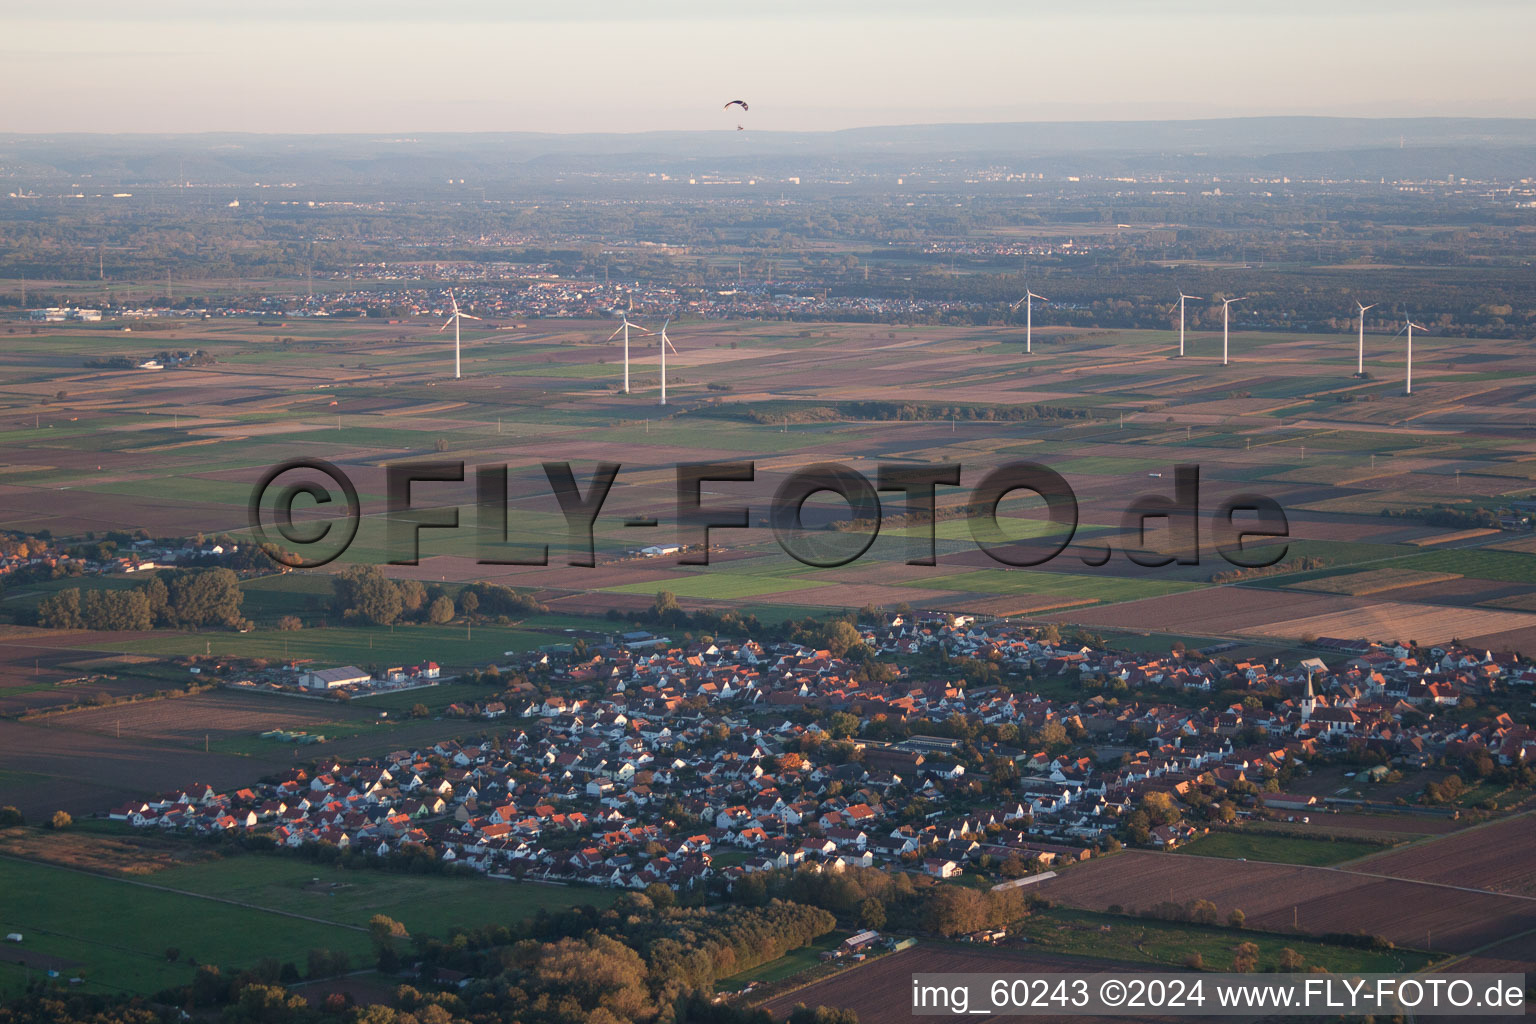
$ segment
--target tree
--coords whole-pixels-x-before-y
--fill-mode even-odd
[[[50,822],[50,827],[55,830],[62,830],[72,825],[73,820],[71,815],[67,812],[63,810],[56,810],[51,817]]]
[[[358,619],[368,624],[387,625],[394,623],[400,617],[404,604],[399,589],[386,577],[377,565],[350,566],[333,579],[333,590],[337,609],[344,617]]]
[[[0,806],[0,827],[8,827],[25,825],[25,817],[19,809],[12,805]]]
[[[430,709],[424,704],[419,702],[412,705],[409,711],[410,717],[418,719],[423,719],[429,717],[430,713]]]
[[[827,724],[828,731],[836,739],[845,739],[853,736],[858,733],[860,722],[856,715],[845,712],[836,712],[829,717]]]
[[[1233,908],[1228,916],[1228,925],[1233,928],[1240,929],[1245,926],[1246,916],[1242,910],[1238,908]]]
[[[373,915],[369,922],[369,932],[376,939],[404,938],[409,936],[406,927],[400,922],[381,913]]]
[[[1278,966],[1281,971],[1294,972],[1302,970],[1305,963],[1304,958],[1292,948],[1287,947],[1282,949],[1278,962]]]
[[[1064,725],[1058,721],[1051,721],[1044,724],[1040,729],[1037,739],[1039,743],[1049,749],[1055,750],[1068,746],[1068,736]]]
[[[296,631],[302,629],[303,622],[298,616],[290,615],[284,615],[278,619],[276,625],[278,630],[283,631]]]
[[[859,904],[857,922],[861,928],[877,930],[885,926],[887,918],[885,906],[880,900],[870,897]]]
[[[419,580],[405,579],[395,583],[402,599],[402,616],[409,618],[417,618],[421,615],[426,604],[427,592],[425,587]]]
[[[460,614],[467,617],[474,616],[480,605],[479,597],[471,590],[467,589],[460,593],[457,604]]]
[[[1148,819],[1154,826],[1174,823],[1179,820],[1180,814],[1172,798],[1168,793],[1160,791],[1152,791],[1145,794],[1139,809],[1146,814]]]
[[[446,596],[438,596],[429,606],[427,616],[430,623],[440,625],[448,623],[454,618],[455,610],[453,601]]]
[[[1192,923],[1207,925],[1215,925],[1219,919],[1217,906],[1209,900],[1197,899],[1190,905],[1188,918]]]
[[[987,925],[987,909],[985,897],[974,889],[953,885],[939,887],[928,902],[924,925],[930,930],[947,937],[977,931]]]
[[[226,568],[180,570],[173,573],[167,583],[168,599],[164,614],[168,625],[193,626],[215,625],[233,626],[241,622],[240,609],[243,598],[236,573]]]
[[[67,588],[41,601],[37,608],[38,623],[46,628],[61,629],[76,629],[83,628],[83,621],[81,613],[81,593],[79,588]]]
[[[651,901],[653,906],[659,910],[666,910],[672,908],[676,902],[676,895],[670,886],[660,882],[653,882],[646,886],[644,893]]]
[[[832,657],[841,658],[855,648],[863,645],[862,636],[856,627],[843,620],[835,620],[828,624],[822,638],[823,644]]]
[[[1252,972],[1256,967],[1260,948],[1253,942],[1243,942],[1235,948],[1231,970],[1235,973],[1245,973]]]

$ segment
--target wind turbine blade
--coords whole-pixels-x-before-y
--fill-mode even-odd
[[[450,299],[454,313],[454,315],[458,315],[459,311],[459,307],[457,305],[456,298],[451,288],[450,290]]]
[[[619,336],[624,330],[624,326],[622,325],[612,333],[606,340],[610,341]]]
[[[475,320],[478,321],[482,320],[482,318],[468,314],[461,314],[463,313],[457,315],[459,315],[461,319]]]

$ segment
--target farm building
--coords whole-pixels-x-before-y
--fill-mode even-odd
[[[642,548],[639,553],[644,557],[648,558],[661,557],[680,553],[682,549],[680,545],[676,544],[662,544],[649,546]]]
[[[308,671],[300,675],[300,686],[306,689],[319,690],[327,690],[345,686],[366,684],[371,680],[371,675],[365,671],[354,666],[345,666],[340,668]]]
[[[854,934],[844,939],[840,947],[840,952],[847,953],[860,952],[874,945],[880,938],[878,931],[866,930]]]

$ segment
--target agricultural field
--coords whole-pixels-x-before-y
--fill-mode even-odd
[[[269,331],[236,321],[179,324],[140,338],[93,326],[43,327],[0,357],[15,386],[0,398],[0,434],[8,452],[0,477],[0,508],[10,529],[144,529],[155,536],[244,531],[249,487],[265,468],[297,454],[327,458],[354,478],[365,509],[361,531],[339,565],[395,559],[382,520],[385,463],[433,457],[509,465],[507,541],[550,545],[548,566],[484,565],[473,482],[422,486],[423,501],[460,507],[459,529],[422,531],[420,563],[389,570],[434,583],[486,578],[601,610],[670,589],[687,605],[830,608],[901,604],[1183,633],[1193,621],[1214,638],[1299,640],[1309,632],[1350,634],[1383,628],[1358,605],[1390,588],[1403,629],[1427,641],[1448,597],[1435,591],[1453,574],[1507,588],[1466,594],[1451,630],[1497,646],[1515,646],[1536,624],[1523,595],[1536,593],[1536,575],[1507,534],[1462,535],[1379,513],[1450,500],[1523,493],[1529,440],[1502,425],[1521,413],[1526,388],[1486,389],[1487,375],[1522,376],[1524,367],[1475,341],[1449,341],[1412,400],[1343,377],[1335,338],[1300,334],[1236,339],[1231,367],[1200,356],[1170,364],[1167,337],[1145,331],[1052,331],[1026,367],[1006,328],[824,326],[787,334],[775,324],[680,323],[673,404],[616,392],[616,349],[605,324],[575,321],[466,337],[463,380],[448,378],[422,325],[287,323],[281,347]],[[811,571],[780,551],[765,520],[772,494],[792,471],[818,461],[841,461],[870,476],[880,462],[962,464],[962,488],[940,488],[940,505],[957,505],[986,470],[1018,457],[1040,462],[1065,476],[1078,500],[1080,527],[1071,549],[1035,571],[1006,569],[979,551],[963,518],[936,524],[937,566],[905,565],[923,529],[892,525],[856,563]],[[327,570],[247,583],[246,612],[259,627],[252,634],[110,640],[117,653],[213,653],[354,662],[438,659],[448,642],[468,666],[532,641],[513,625],[470,636],[420,627],[385,634],[327,623]],[[1215,589],[1210,576],[1228,567],[1202,529],[1200,564],[1144,568],[1128,561],[1122,512],[1132,495],[1169,493],[1173,465],[1200,465],[1203,504],[1259,487],[1287,508],[1291,535],[1285,558],[1323,558],[1322,576],[1268,577]],[[673,559],[631,559],[635,547],[674,539],[676,464],[713,459],[756,459],[755,481],[707,487],[709,502],[750,506],[752,528],[714,530],[720,565],[680,572]],[[570,458],[581,480],[598,459],[623,467],[595,528],[596,569],[564,564],[565,526],[539,464]],[[0,700],[24,708],[47,703],[36,688],[67,676],[48,647],[99,642],[52,636],[0,651]],[[1082,409],[1088,418],[861,420],[843,412],[850,401]],[[213,364],[154,373],[86,368],[104,346],[138,357],[141,347],[200,346]],[[1019,491],[999,507],[1008,537],[1041,536],[1039,512]],[[24,620],[41,589],[0,598],[0,616]],[[311,628],[281,635],[270,627],[281,614],[299,614]],[[806,507],[816,523],[840,508],[819,498]],[[1364,389],[1375,401],[1340,403],[1332,396]],[[655,515],[659,529],[637,532],[626,521]],[[1294,614],[1291,595],[1315,598],[1307,614]],[[907,511],[897,495],[885,494],[885,512]],[[36,661],[37,678],[27,686],[21,666]],[[1089,565],[1108,544],[1113,557],[1101,567]]]
[[[1293,588],[1358,597],[1395,590],[1444,582],[1461,578],[1458,574],[1425,572],[1411,569],[1377,569],[1350,573],[1286,584]]]
[[[1382,844],[1355,840],[1279,836],[1264,834],[1246,834],[1240,831],[1212,832],[1178,848],[1175,852],[1186,855],[1306,865],[1329,865],[1377,853],[1382,850]]]
[[[9,895],[0,911],[0,927],[26,936],[22,952],[85,977],[87,991],[146,994],[189,981],[196,963],[217,964],[226,970],[253,965],[264,956],[296,961],[302,972],[308,948],[345,951],[359,967],[371,961],[371,942],[366,932],[369,919],[383,908],[410,931],[443,936],[451,926],[515,922],[542,909],[556,911],[583,904],[605,906],[616,897],[611,891],[470,878],[460,879],[334,868],[274,854],[251,853],[233,857],[210,856],[188,841],[170,840],[171,845],[192,846],[188,857],[156,861],[152,871],[119,878],[17,858],[9,841],[0,852],[0,881]],[[133,846],[138,837],[92,837],[107,851]],[[10,961],[0,969],[0,983],[16,966]],[[181,953],[176,961],[168,960],[165,950],[175,947]],[[100,906],[112,906],[111,915],[99,914]]]
[[[201,748],[206,737],[218,737],[221,743],[229,739],[253,737],[266,730],[300,731],[331,737],[352,734],[375,726],[375,716],[339,702],[306,700],[278,694],[216,691],[184,696],[61,713],[50,716],[47,727]]]
[[[369,957],[370,943],[366,930],[321,919],[282,914],[258,907],[175,892],[145,882],[113,879],[60,867],[8,859],[0,860],[0,880],[7,894],[1,914],[5,930],[23,933],[26,955],[44,958],[67,976],[84,976],[87,991],[150,995],[168,986],[189,984],[198,963],[217,964],[226,969],[249,966],[268,956],[301,962],[307,949],[334,949],[362,963]],[[174,946],[180,953],[174,962],[165,952]],[[6,973],[16,971],[14,964],[5,965]]]
[[[1417,844],[1408,848],[1381,853],[1352,864],[1351,870],[1510,894],[1536,900],[1536,860],[1515,851],[1528,851],[1536,840],[1536,814],[1526,813]]]
[[[763,1006],[777,1021],[787,1016],[797,1004],[853,1009],[859,1021],[923,1020],[910,1014],[912,977],[913,973],[1051,973],[1081,971],[1082,960],[1028,949],[998,949],[950,944],[921,945],[884,956],[768,1000]],[[968,1018],[983,1021],[1010,1019],[976,1014]],[[1086,1018],[1074,1019],[1134,1021],[1134,1017]],[[1113,962],[1104,961],[1104,969],[1111,969]]]
[[[1106,960],[1157,965],[1163,969],[1184,969],[1191,954],[1199,954],[1206,970],[1227,970],[1235,945],[1250,941],[1259,947],[1258,970],[1276,969],[1283,950],[1290,949],[1302,955],[1308,966],[1321,966],[1331,971],[1402,972],[1420,970],[1435,958],[1415,950],[1363,950],[1314,941],[1304,937],[1228,927],[1198,925],[1056,908],[1031,914],[1016,930],[1029,938],[1034,949],[1084,958],[1083,969],[1091,969],[1092,960]]]
[[[324,918],[341,924],[366,927],[370,918],[384,907],[410,931],[441,935],[456,924],[468,927],[519,921],[541,910],[555,912],[579,905],[608,906],[619,895],[615,890],[481,878],[446,878],[379,871],[339,869],[277,854],[257,853],[177,865],[152,877],[157,884],[207,896],[221,896],[268,909]]]
[[[1527,899],[1473,887],[1432,884],[1369,873],[1352,865],[1347,869],[1226,860],[1215,873],[1209,860],[1197,857],[1143,852],[1129,852],[1080,864],[1042,885],[1041,894],[1072,908],[1103,911],[1117,905],[1129,912],[1160,901],[1211,900],[1224,918],[1232,909],[1243,909],[1250,928],[1280,932],[1293,931],[1314,935],[1362,930],[1387,937],[1397,945],[1440,952],[1467,952],[1527,929],[1532,905]]]

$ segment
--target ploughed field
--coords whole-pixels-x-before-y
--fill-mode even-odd
[[[1445,884],[1484,889],[1507,894],[1536,898],[1536,856],[1532,853],[1536,838],[1536,815],[1523,814],[1490,825],[1469,829],[1454,835],[1373,856],[1349,865],[1352,870]],[[1532,925],[1536,928],[1536,903],[1532,904]]]
[[[1354,864],[1347,868],[1314,867],[1132,851],[1073,866],[1039,887],[1041,894],[1071,907],[1104,911],[1115,905],[1130,913],[1169,899],[1180,903],[1197,899],[1212,900],[1223,919],[1232,909],[1244,910],[1249,928],[1314,934],[1365,932],[1384,936],[1400,946],[1466,953],[1536,925],[1536,900],[1477,890],[1476,878],[1463,878],[1453,885],[1361,874]],[[1453,844],[1474,832],[1449,837],[1431,845]]]
[[[912,1015],[912,976],[917,973],[968,973],[991,974],[1053,973],[1081,973],[1087,970],[1104,971],[1149,970],[1147,966],[1120,965],[1107,961],[1087,965],[1083,960],[1022,950],[922,945],[882,957],[773,999],[762,1005],[777,1021],[786,1017],[798,1003],[813,1007],[820,1005],[854,1010],[860,1022],[931,1021],[941,1018]],[[981,1014],[974,1005],[967,1020],[983,1021],[1020,1019]],[[1125,1017],[1105,1018],[1071,1017],[1083,1021],[1112,1020],[1127,1024],[1143,1018]]]

